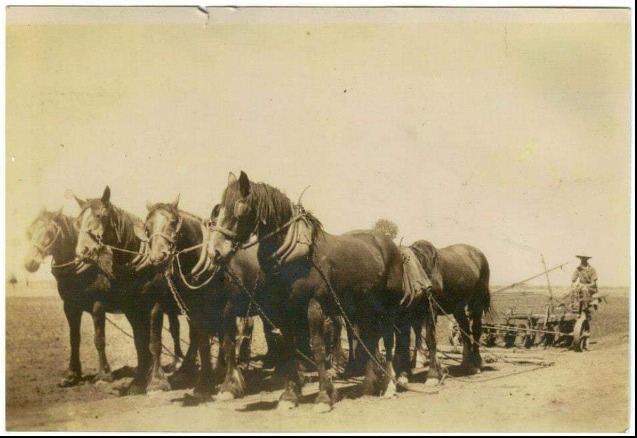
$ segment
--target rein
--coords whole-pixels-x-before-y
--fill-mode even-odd
[[[229,238],[233,241],[232,253],[242,250],[248,249],[265,241],[287,229],[295,222],[307,216],[307,214],[301,205],[298,203],[295,207],[300,213],[293,217],[288,221],[271,232],[270,232],[254,241],[243,244],[239,243],[236,239],[237,233],[226,228],[215,225],[209,225],[209,231],[217,231]]]
[[[120,248],[113,245],[103,243],[101,237],[96,236],[89,231],[81,230],[81,232],[85,233],[101,247],[102,247],[117,251],[124,253],[142,256],[145,256],[145,253],[138,251],[129,250],[124,248]]]

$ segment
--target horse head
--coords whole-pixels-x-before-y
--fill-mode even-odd
[[[93,263],[97,263],[104,244],[117,244],[120,238],[120,234],[114,207],[110,201],[111,192],[108,185],[100,198],[83,200],[75,196],[76,201],[80,207],[81,211],[76,220],[75,225],[79,233],[76,248],[76,257],[78,261],[87,262],[86,265]]]
[[[43,207],[32,224],[27,228],[27,237],[30,242],[30,247],[24,261],[24,266],[27,271],[32,273],[38,270],[43,260],[48,256],[52,255],[54,247],[59,241],[62,230],[59,220],[62,216],[62,208],[55,212],[48,211]]]
[[[212,256],[215,264],[226,262],[240,245],[246,244],[253,235],[262,236],[274,231],[290,220],[294,213],[293,205],[290,199],[277,189],[267,184],[251,182],[246,173],[242,171],[238,179],[233,173],[229,174],[227,186],[223,193],[221,202],[213,210],[211,216],[211,232],[208,249],[208,253]],[[260,247],[272,246],[272,252],[279,247],[286,233],[278,233]]]
[[[143,230],[135,229],[139,239],[148,241],[149,249],[148,257],[151,264],[156,267],[166,267],[177,249],[177,243],[183,221],[178,208],[179,196],[173,202],[152,204],[147,202],[148,213]]]

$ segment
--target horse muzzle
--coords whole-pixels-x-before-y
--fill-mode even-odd
[[[76,259],[75,270],[76,274],[81,274],[87,271],[92,265],[92,261],[90,261],[86,259]]]
[[[39,268],[41,264],[42,260],[37,260],[34,258],[26,258],[24,262],[24,267],[28,272],[32,273],[36,272]]]

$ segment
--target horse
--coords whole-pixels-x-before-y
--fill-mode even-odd
[[[201,369],[194,391],[195,399],[207,399],[212,395],[214,384],[213,374],[223,375],[223,367],[225,363],[225,375],[217,396],[218,401],[242,397],[245,393],[245,382],[238,364],[236,353],[237,325],[236,317],[248,318],[254,310],[245,294],[221,272],[213,272],[206,278],[200,278],[206,271],[208,229],[204,226],[201,218],[179,209],[178,199],[169,203],[147,204],[148,212],[143,230],[139,230],[138,237],[149,243],[149,259],[152,265],[161,270],[169,283],[174,297],[191,320],[191,330],[195,335],[201,362]],[[231,269],[236,272],[241,282],[251,289],[252,293],[258,295],[263,279],[258,266],[255,247],[238,255],[231,263]],[[218,336],[221,345],[219,359],[217,363],[217,373],[212,372],[209,340],[210,336]],[[240,343],[241,356],[249,355],[249,340]]]
[[[256,234],[258,245],[257,258],[266,278],[267,300],[272,313],[270,317],[283,334],[282,369],[286,382],[285,389],[278,401],[278,409],[291,409],[298,406],[301,387],[295,341],[301,337],[300,328],[309,326],[311,345],[319,376],[319,390],[314,409],[318,412],[330,411],[338,396],[326,370],[326,316],[333,320],[343,315],[348,327],[357,326],[360,331],[360,344],[368,353],[362,389],[364,395],[383,393],[391,397],[396,391],[393,363],[393,326],[403,295],[401,252],[395,243],[384,234],[370,230],[355,231],[341,235],[332,235],[323,230],[321,222],[312,214],[295,205],[285,194],[269,184],[251,182],[243,170],[238,179],[231,173],[222,196],[217,223],[211,229],[209,251],[213,259],[212,266],[226,265],[246,248],[252,234]],[[381,336],[385,342],[385,365],[381,365],[376,357]],[[380,380],[376,369],[383,373],[386,379]]]
[[[74,218],[62,214],[62,209],[53,212],[42,209],[27,230],[27,236],[31,244],[24,261],[24,267],[29,272],[37,272],[46,257],[52,256],[51,271],[55,278],[59,294],[63,302],[64,311],[70,331],[71,354],[68,372],[59,384],[62,388],[76,385],[83,379],[80,357],[80,329],[82,312],[91,313],[94,325],[94,343],[98,353],[99,365],[95,380],[113,382],[113,375],[105,353],[105,313],[119,312],[118,303],[109,296],[110,282],[107,274],[99,270],[98,266],[92,266],[80,274],[76,273],[75,249],[79,232],[74,226]],[[177,357],[183,356],[179,344],[179,322],[170,317],[170,331],[175,341]]]
[[[144,394],[150,383],[162,389],[169,389],[169,385],[160,363],[162,345],[161,336],[163,313],[161,303],[167,299],[166,286],[161,277],[156,275],[146,255],[146,244],[136,236],[135,227],[140,227],[142,223],[140,219],[110,203],[111,189],[107,186],[100,198],[84,200],[74,196],[81,210],[75,224],[79,233],[75,249],[75,255],[79,268],[75,271],[80,274],[89,266],[99,264],[104,254],[108,254],[112,260],[109,271],[111,287],[108,294],[110,299],[115,300],[131,325],[138,362],[134,378],[125,392],[131,395]],[[176,357],[180,354],[178,330],[173,329],[173,338],[175,343]],[[175,315],[171,322],[177,327],[177,319]],[[186,358],[194,356],[187,352]]]
[[[431,280],[433,287],[429,296],[416,306],[418,317],[411,320],[416,337],[416,352],[420,351],[422,344],[421,328],[424,322],[426,330],[425,340],[429,355],[429,369],[426,382],[442,381],[447,370],[437,361],[435,327],[437,314],[453,314],[459,326],[463,348],[462,362],[459,369],[468,374],[479,373],[482,367],[482,359],[479,351],[483,316],[493,317],[495,311],[492,306],[489,285],[490,269],[486,256],[477,248],[464,244],[459,244],[437,249],[428,241],[420,240],[413,243],[410,248]],[[407,341],[403,336],[401,342],[397,341],[397,356],[409,357],[409,327],[401,332],[407,333]],[[467,313],[471,319],[470,323]]]

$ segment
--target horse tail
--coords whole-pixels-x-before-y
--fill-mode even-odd
[[[479,281],[480,285],[480,298],[484,315],[487,322],[494,324],[498,319],[498,313],[493,303],[489,284],[490,280],[490,269],[489,264],[485,256],[483,254],[483,261],[480,272],[480,277]]]

